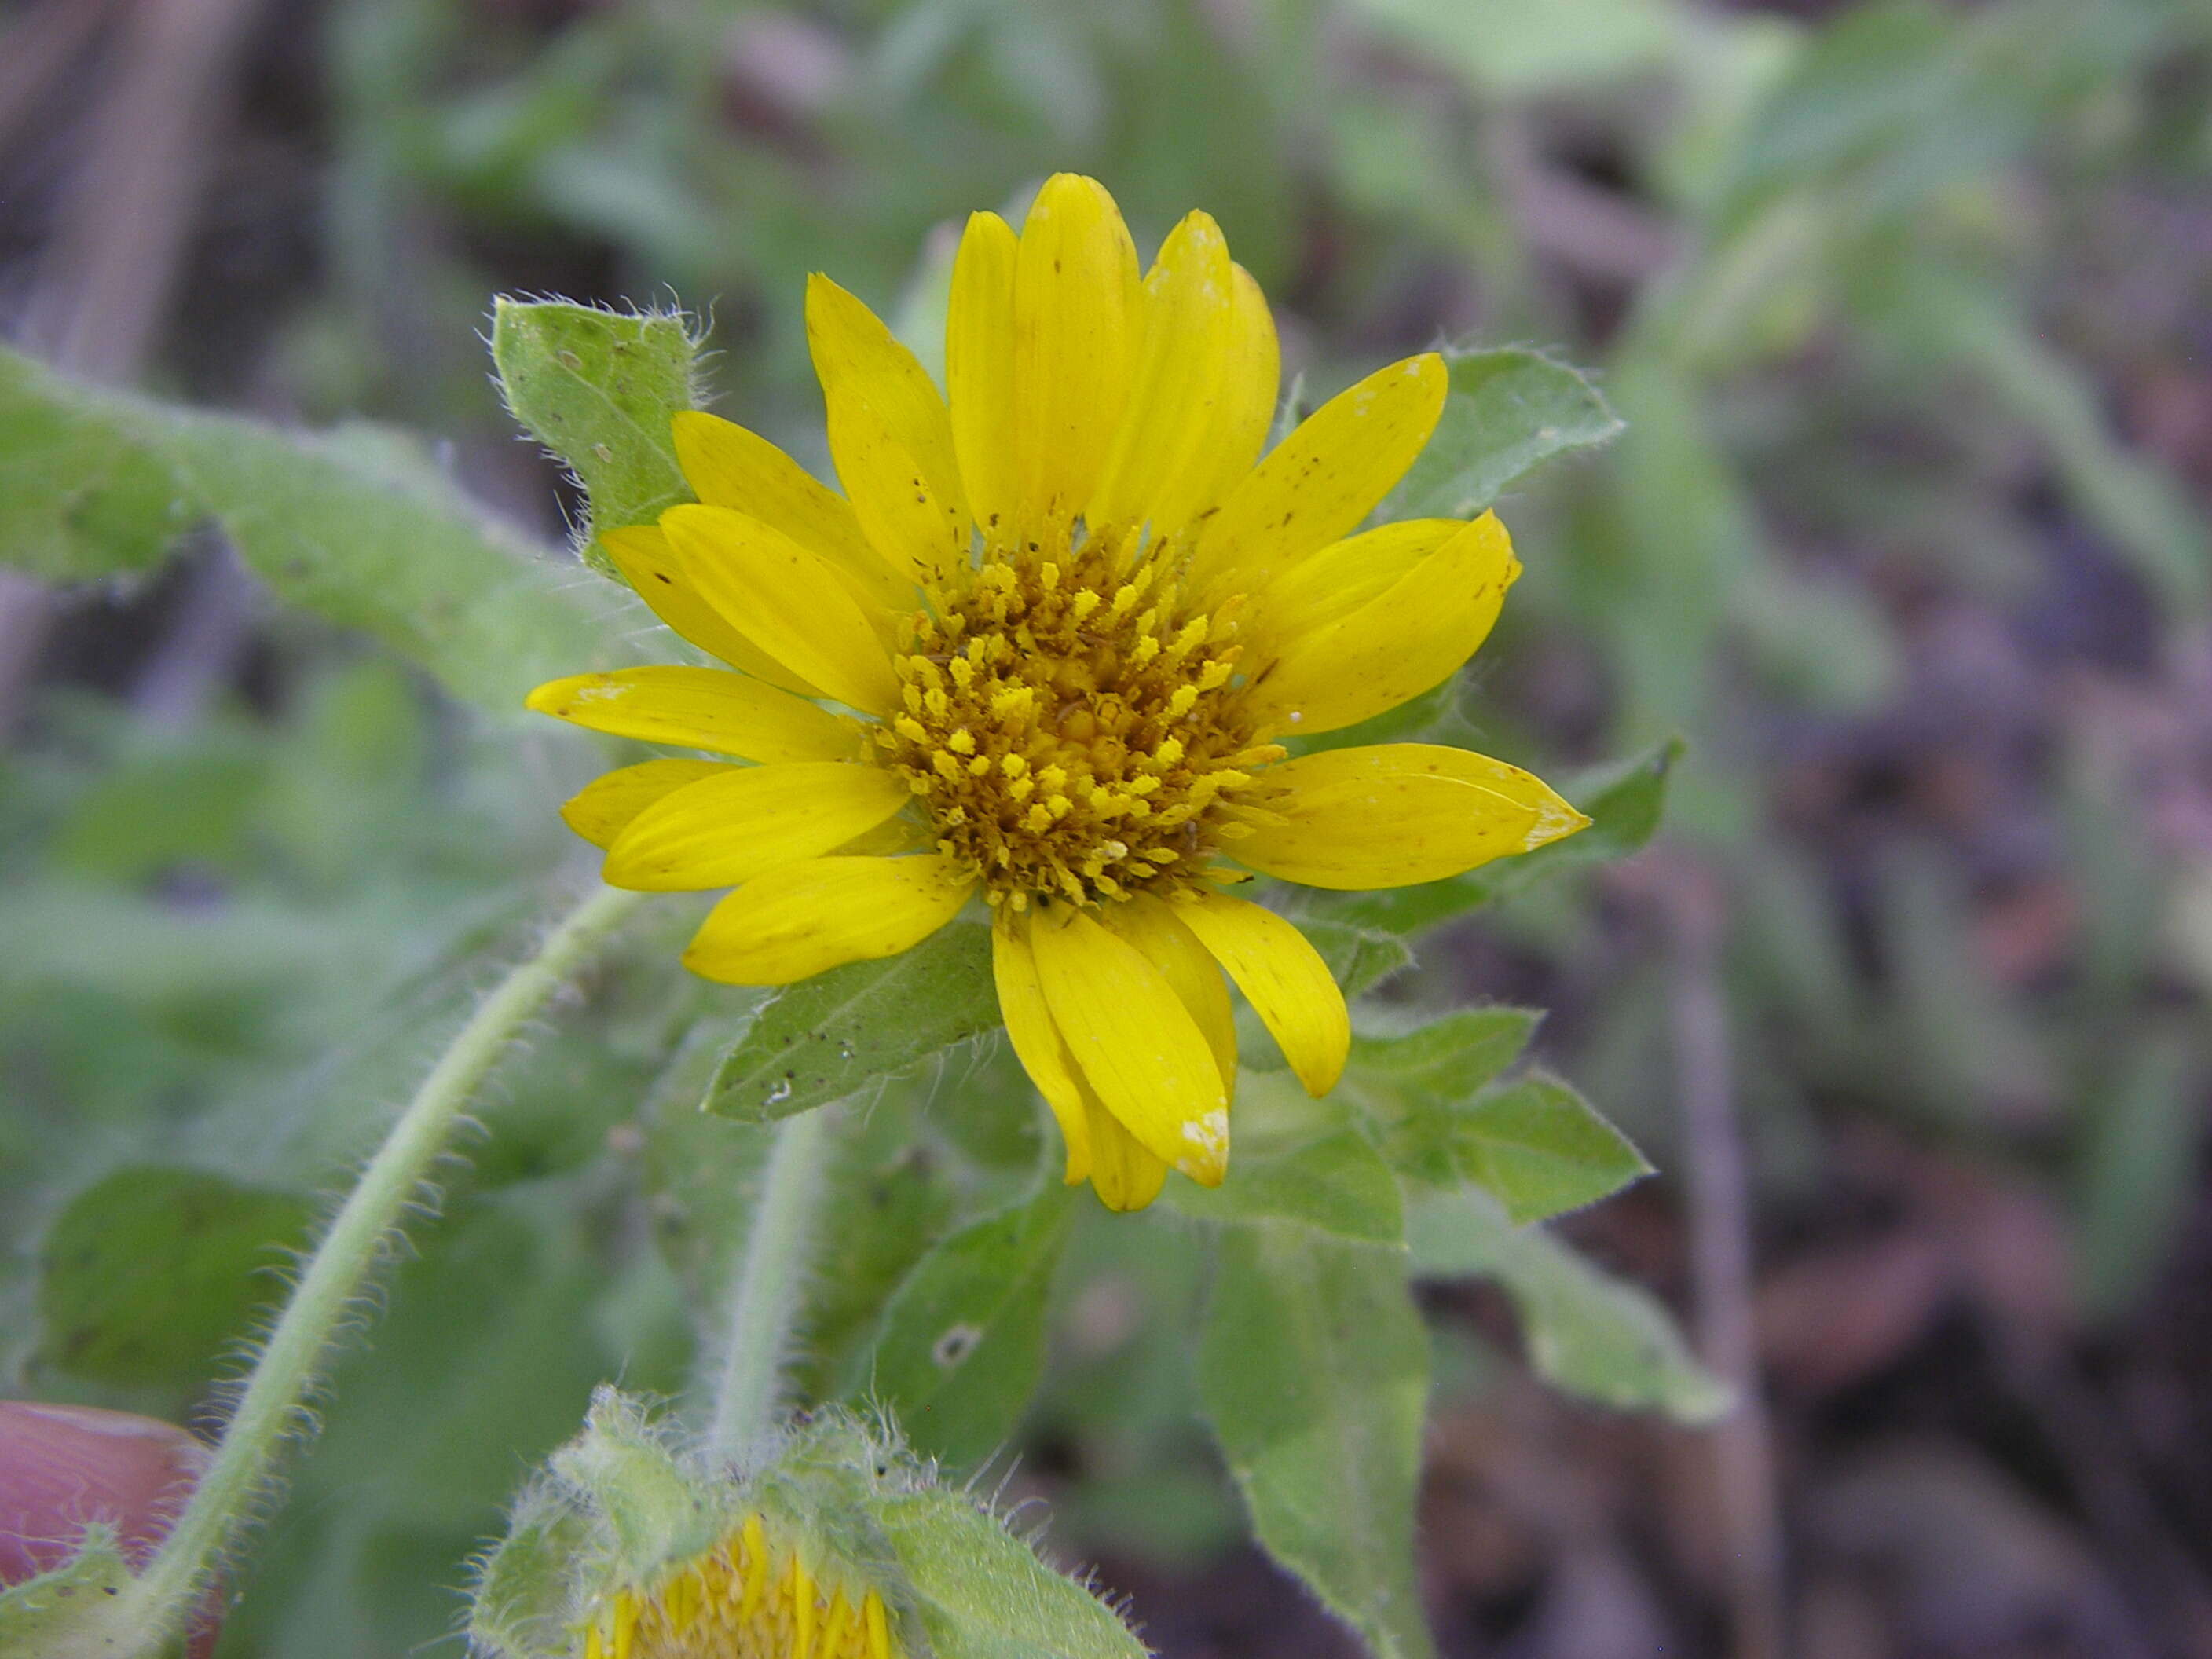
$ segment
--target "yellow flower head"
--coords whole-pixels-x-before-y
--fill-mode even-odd
[[[807,1571],[798,1548],[773,1544],[760,1515],[755,1512],[706,1552],[663,1569],[649,1584],[623,1587],[605,1596],[586,1614],[582,1659],[902,1659],[902,1649],[890,1631],[883,1600],[874,1590],[819,1581]]]
[[[703,413],[676,417],[676,451],[700,502],[600,537],[612,559],[668,625],[735,671],[672,666],[574,678],[538,688],[531,707],[598,729],[752,763],[659,759],[602,776],[567,805],[571,827],[606,850],[605,879],[641,890],[732,887],[685,954],[695,972],[733,983],[777,984],[912,947],[981,892],[994,911],[996,985],[1013,1047],[1063,1127],[1070,1182],[1088,1179],[1112,1208],[1149,1204],[1170,1166],[1207,1185],[1224,1178],[1236,1054],[1225,969],[1315,1095],[1334,1086],[1350,1040],[1346,1005],[1320,957],[1289,921],[1226,890],[1252,873],[1348,890],[1433,881],[1573,832],[1587,820],[1535,777],[1478,753],[1398,743],[1290,756],[1279,739],[1341,729],[1393,708],[1451,676],[1486,637],[1520,568],[1494,515],[1359,527],[1426,443],[1446,396],[1445,366],[1429,353],[1382,368],[1324,405],[1262,458],[1278,393],[1278,347],[1266,302],[1206,214],[1189,214],[1143,275],[1118,209],[1097,182],[1063,173],[1044,184],[1018,234],[994,214],[972,216],[955,262],[946,339],[947,396],[862,303],[822,276],[810,283],[806,319],[842,496],[753,434]]]

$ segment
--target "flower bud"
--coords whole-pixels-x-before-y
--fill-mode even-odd
[[[950,1659],[1003,1652],[1009,1636],[1070,1659],[1140,1659],[1145,1651],[1109,1606],[1048,1567],[969,1496],[940,1488],[889,1425],[828,1411],[793,1429],[759,1468],[735,1470],[690,1451],[614,1389],[600,1389],[579,1438],[562,1449],[518,1503],[507,1536],[484,1560],[470,1629],[477,1652],[501,1659]]]

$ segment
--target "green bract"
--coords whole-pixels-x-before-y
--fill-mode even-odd
[[[940,1659],[1008,1659],[1018,1653],[1062,1659],[1140,1659],[1146,1650],[1113,1609],[1048,1565],[995,1514],[969,1496],[944,1489],[886,1421],[829,1411],[793,1429],[750,1468],[733,1469],[684,1449],[679,1436],[649,1421],[641,1405],[609,1388],[599,1389],[581,1436],[560,1450],[517,1503],[507,1536],[483,1561],[469,1633],[478,1651],[504,1659],[574,1659],[599,1610],[627,1593],[647,1601],[689,1563],[755,1522],[781,1559],[796,1559],[811,1581],[860,1599],[879,1597],[897,1650]]]

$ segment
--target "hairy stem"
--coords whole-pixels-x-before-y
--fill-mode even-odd
[[[773,1424],[823,1191],[832,1108],[819,1108],[784,1119],[777,1127],[744,1251],[730,1296],[722,1366],[715,1390],[708,1432],[709,1449],[717,1458],[741,1462],[760,1443]]]
[[[140,1652],[160,1652],[185,1627],[205,1578],[241,1531],[287,1436],[301,1426],[303,1401],[357,1295],[383,1254],[406,1206],[416,1199],[474,1091],[519,1032],[635,906],[642,896],[602,887],[553,928],[536,953],[514,969],[462,1028],[391,1129],[320,1242],[246,1383],[217,1451],[176,1525],[131,1590],[135,1614],[123,1627],[141,1632]]]

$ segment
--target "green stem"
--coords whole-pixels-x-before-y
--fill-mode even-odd
[[[556,926],[536,954],[514,968],[463,1027],[390,1131],[323,1237],[249,1376],[214,1458],[176,1525],[130,1592],[137,1615],[122,1626],[141,1632],[141,1651],[158,1651],[184,1628],[204,1579],[241,1531],[266,1484],[283,1441],[303,1425],[304,1400],[343,1323],[477,1088],[521,1029],[638,903],[642,895],[602,887]]]
[[[825,1176],[831,1108],[823,1107],[785,1118],[776,1129],[742,1261],[730,1297],[723,1359],[708,1431],[708,1450],[719,1459],[744,1462],[773,1427]]]

